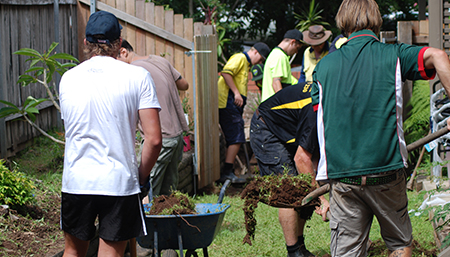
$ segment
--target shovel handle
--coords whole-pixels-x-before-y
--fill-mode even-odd
[[[414,150],[440,137],[448,133],[449,131],[447,127],[445,127],[416,141],[408,145],[407,146],[407,151],[409,152]],[[324,185],[313,191],[306,196],[305,197],[302,201],[302,206],[303,206],[310,202],[314,199],[330,191],[330,184],[328,183]]]
[[[407,146],[407,151],[410,152],[432,141],[448,133],[449,131],[447,127],[444,127],[439,130],[420,139],[408,145]]]

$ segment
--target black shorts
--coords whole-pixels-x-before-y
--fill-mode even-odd
[[[61,204],[61,229],[79,239],[86,241],[93,239],[96,231],[95,222],[98,216],[99,226],[99,237],[108,241],[122,241],[141,236],[147,235],[145,224],[143,207],[138,194],[129,196],[114,196],[92,195],[82,195],[62,193]]]
[[[234,103],[234,96],[230,89],[228,96],[226,108],[219,109],[219,123],[221,127],[224,134],[227,146],[234,144],[242,143],[246,143],[244,128],[244,121],[242,117],[244,108],[246,101],[246,97],[241,95],[245,103],[240,107],[236,106]]]
[[[298,175],[294,160],[295,154],[297,149],[296,145],[289,146],[285,144],[271,132],[265,123],[259,119],[258,115],[255,113],[252,118],[250,128],[250,144],[257,160],[261,176],[282,174],[286,172],[290,175],[294,176]]]

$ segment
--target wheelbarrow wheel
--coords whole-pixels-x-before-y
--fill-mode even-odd
[[[174,250],[172,249],[166,249],[168,250],[163,250],[162,253],[162,257],[178,257],[178,253]]]

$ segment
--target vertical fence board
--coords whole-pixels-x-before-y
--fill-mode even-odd
[[[184,48],[176,45],[174,47],[174,67],[184,75]],[[183,15],[179,14],[175,14],[173,19],[174,23],[174,34],[178,36],[183,37],[184,26],[183,19]]]
[[[198,184],[200,188],[209,185],[220,177],[219,133],[218,124],[218,92],[216,76],[210,76],[217,73],[216,46],[217,42],[216,35],[203,35],[194,37],[196,51],[211,51],[211,53],[200,53],[196,54],[197,87],[196,94],[196,111],[197,115],[196,119],[197,129],[196,133],[197,145],[197,155],[199,180]]]
[[[85,58],[83,52],[83,47],[84,43],[83,43],[85,36],[85,28],[87,24],[87,22],[89,18],[89,6],[84,5],[79,2],[77,4],[77,22],[78,28],[77,32],[78,40],[78,59],[81,61],[85,60]]]
[[[173,10],[166,10],[164,13],[164,29],[170,33],[174,33],[174,14]],[[166,41],[165,46],[165,57],[173,66],[174,64],[174,45],[172,42]]]
[[[146,34],[144,30],[137,28],[136,31],[136,43],[135,50],[137,54],[142,55],[146,55]],[[145,20],[145,0],[136,0],[135,9],[136,7],[136,17],[142,20]]]
[[[164,23],[165,25],[164,17],[165,19],[164,12],[164,7],[162,6],[155,6],[155,25],[163,29],[164,29]],[[159,55],[160,56],[165,54],[165,40],[161,38],[157,37],[155,37],[155,55]]]
[[[194,58],[194,55],[190,55],[190,58],[186,55],[184,55],[184,75],[187,81],[189,82],[190,86],[188,90],[183,93],[182,98],[187,97],[188,101],[188,105],[191,107],[189,113],[189,118],[190,124],[193,124],[194,111],[193,96],[194,96],[193,91],[194,91],[193,70],[192,58]],[[189,40],[193,40],[194,36],[193,31],[193,19],[191,18],[186,18],[188,19],[184,19],[184,38]]]
[[[145,21],[153,25],[154,23],[155,14],[154,11],[154,3],[150,2],[146,2],[145,5]],[[155,36],[152,34],[148,32],[146,32],[146,55],[155,54]]]

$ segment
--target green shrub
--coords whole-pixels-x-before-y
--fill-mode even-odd
[[[24,173],[17,171],[19,170],[10,171],[4,164],[5,160],[0,160],[0,204],[5,205],[10,205],[11,207],[18,206],[22,206],[28,203],[30,203],[34,200],[33,193],[34,186],[32,181],[26,177]]]

